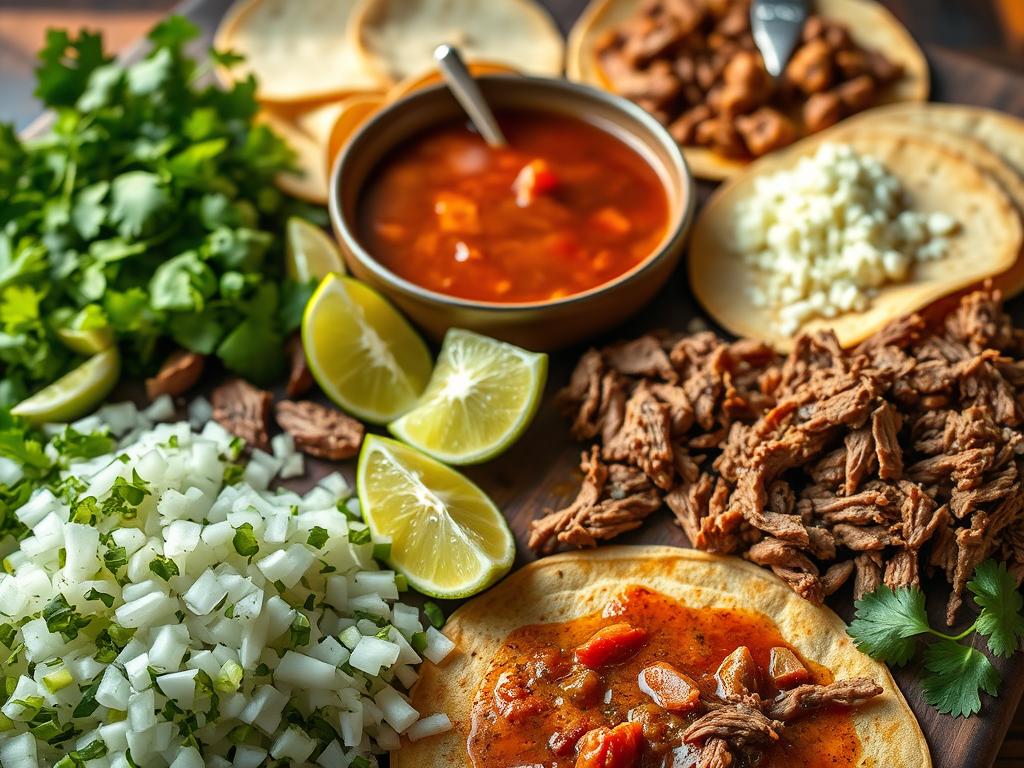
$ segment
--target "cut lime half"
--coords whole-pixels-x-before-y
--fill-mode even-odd
[[[288,219],[286,226],[286,272],[289,277],[299,282],[307,283],[311,280],[321,280],[329,274],[345,274],[345,266],[335,241],[321,228],[302,218],[294,216]]]
[[[76,368],[12,408],[10,413],[35,423],[71,421],[89,413],[107,396],[117,382],[120,372],[120,356],[117,346],[112,346],[90,358]]]
[[[405,575],[410,585],[422,593],[439,598],[461,598],[476,594],[494,583],[510,570],[515,554],[514,539],[502,514],[482,490],[460,473],[408,446],[391,439],[368,435],[361,450],[357,472],[357,484],[363,516],[375,536],[389,537],[391,541],[389,564]]]
[[[447,334],[430,380],[416,407],[388,426],[391,432],[398,438],[440,460],[450,464],[469,464],[485,461],[498,455],[516,441],[534,417],[543,392],[547,369],[547,355],[527,351],[513,345],[460,329],[452,329]]]
[[[425,387],[430,376],[432,361],[426,345],[405,318],[377,292],[355,279],[329,274],[313,294],[305,310],[302,326],[302,340],[311,371],[324,392],[343,409],[366,421],[379,424],[387,423],[412,408]]]

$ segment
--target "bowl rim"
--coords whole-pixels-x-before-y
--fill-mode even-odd
[[[331,172],[328,199],[329,216],[333,229],[350,253],[381,282],[414,298],[459,309],[487,312],[532,311],[567,307],[635,282],[672,254],[690,231],[697,205],[695,180],[681,148],[664,126],[645,110],[622,96],[565,79],[515,74],[489,74],[476,77],[478,81],[514,82],[532,87],[571,91],[589,100],[600,102],[637,122],[649,135],[637,137],[645,144],[661,143],[669,153],[671,169],[682,181],[680,215],[670,217],[665,235],[649,255],[621,275],[584,291],[557,298],[515,302],[484,301],[454,296],[429,289],[403,277],[384,266],[358,241],[353,224],[346,219],[341,201],[343,170],[352,160],[360,143],[396,112],[412,102],[434,98],[434,94],[448,89],[443,82],[416,90],[385,106],[359,127],[336,158]],[[669,194],[663,173],[655,166],[664,191]],[[653,167],[658,159],[641,155]],[[619,142],[624,139],[612,134]]]

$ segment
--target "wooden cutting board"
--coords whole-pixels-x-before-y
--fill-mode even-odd
[[[486,490],[505,512],[516,536],[518,547],[517,567],[534,558],[525,545],[529,522],[547,509],[563,507],[574,498],[581,477],[577,469],[582,446],[569,439],[566,423],[551,404],[554,392],[566,383],[574,365],[585,346],[552,354],[545,400],[529,430],[515,446],[498,459],[483,466],[468,469],[467,474]],[[940,716],[922,700],[913,669],[896,671],[896,679],[918,717],[930,745],[936,768],[985,768],[992,765],[1016,711],[1024,685],[1024,657],[1020,653],[1012,659],[995,661],[1004,679],[998,700],[984,695],[982,714],[966,720]],[[933,99],[992,107],[1024,117],[1024,77],[1004,72],[948,50],[926,47],[933,74]],[[682,265],[662,291],[639,315],[606,337],[593,340],[598,345],[620,338],[633,338],[648,330],[659,328],[683,329],[691,318],[703,316],[688,290]],[[617,540],[621,543],[689,545],[666,508],[653,515],[642,529]],[[191,0],[178,9],[201,26],[208,42],[231,0]],[[542,0],[565,32],[586,5],[586,0]],[[945,600],[944,589],[929,589],[929,605],[934,626],[941,626]],[[832,607],[849,621],[853,610],[848,586],[831,601]],[[302,485],[311,485],[316,477],[339,468],[322,462],[310,462],[311,472]],[[1024,299],[1018,299],[1011,308],[1018,323],[1024,322]],[[702,202],[714,187],[702,181],[698,190]],[[340,470],[352,479],[355,465],[346,462]],[[444,607],[453,610],[456,602]]]

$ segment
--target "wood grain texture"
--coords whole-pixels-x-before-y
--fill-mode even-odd
[[[525,545],[528,523],[549,508],[558,508],[573,499],[579,480],[577,465],[582,446],[569,439],[566,424],[553,408],[551,394],[565,382],[583,347],[552,355],[547,393],[537,418],[523,438],[500,459],[467,472],[505,511],[518,540],[517,566],[532,559]],[[983,697],[983,714],[965,721],[941,716],[922,702],[913,669],[897,672],[897,678],[920,721],[931,746],[935,765],[941,768],[984,768],[993,764],[1014,717],[1024,684],[1024,658],[996,664],[1005,678],[999,700]],[[925,44],[934,73],[934,99],[990,106],[1024,117],[1024,78],[948,48]],[[980,44],[980,35],[990,35],[995,17],[991,5],[970,0],[957,0],[953,5],[978,11],[978,22],[973,28],[952,29],[944,12],[928,13],[937,4],[912,0],[893,0],[890,4],[920,39],[973,48]],[[701,315],[687,288],[684,269],[680,269],[647,309],[606,338],[593,340],[596,345],[618,338],[630,338],[654,328],[685,328],[688,321]],[[621,543],[653,543],[686,546],[685,537],[664,509],[654,515],[643,529],[621,538]],[[208,39],[231,0],[190,0],[180,8],[201,25]],[[1002,768],[1024,768],[1024,719],[1018,719],[996,765]],[[587,0],[547,0],[546,4],[562,29],[566,31]],[[928,598],[936,625],[940,625],[944,596],[937,591]],[[849,619],[852,609],[848,590],[838,595],[834,605],[843,617]],[[1024,320],[1024,302],[1017,302],[1014,308],[1018,321]],[[320,474],[337,467],[318,463],[313,469]],[[355,468],[347,463],[341,470],[351,478]],[[706,197],[711,187],[703,184],[699,194]],[[77,11],[89,3],[74,2]]]

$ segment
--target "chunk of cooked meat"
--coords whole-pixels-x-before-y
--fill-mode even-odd
[[[857,706],[881,694],[884,690],[870,678],[851,678],[826,685],[802,685],[783,692],[768,705],[767,713],[770,717],[788,722],[832,705]]]
[[[758,668],[748,647],[740,645],[721,662],[715,674],[718,696],[724,699],[732,697],[742,697],[749,694],[757,693],[759,689]]]
[[[273,398],[271,393],[257,388],[239,378],[234,378],[217,387],[212,394],[213,418],[231,433],[245,440],[247,444],[257,448],[265,449],[269,447],[268,421]]]
[[[700,708],[700,691],[695,681],[666,662],[658,662],[640,671],[638,682],[641,691],[651,698],[654,703],[666,710],[677,713],[690,712]]]
[[[363,424],[335,408],[308,401],[282,401],[276,405],[276,419],[280,427],[293,437],[296,448],[310,455],[331,460],[342,460],[350,458],[358,454],[365,432]]]
[[[770,652],[768,673],[775,687],[781,689],[787,689],[799,684],[806,683],[809,678],[808,670],[791,649],[784,647],[773,647]]]
[[[204,356],[184,349],[180,349],[172,353],[165,361],[154,377],[146,379],[145,386],[147,398],[151,401],[162,395],[177,397],[185,394],[195,386],[201,377],[204,369],[205,361]]]
[[[761,711],[745,704],[736,704],[715,709],[695,720],[684,732],[683,739],[686,743],[701,743],[714,738],[721,739],[740,747],[769,744],[778,740],[783,723],[765,716]]]

